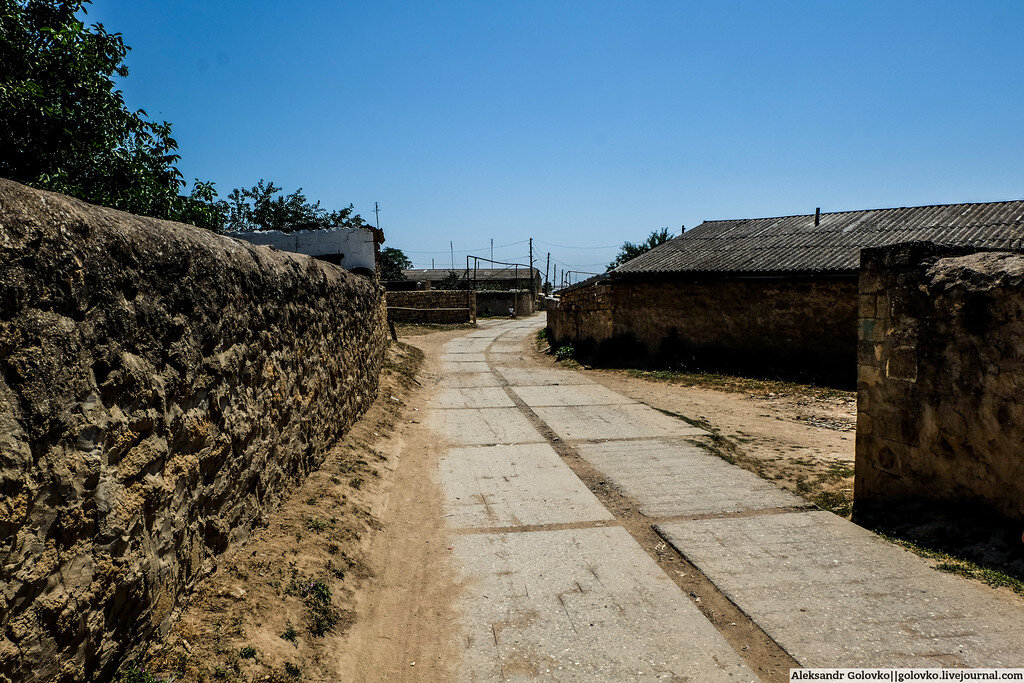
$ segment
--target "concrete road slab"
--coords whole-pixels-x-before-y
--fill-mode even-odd
[[[512,389],[529,407],[552,406],[617,405],[637,402],[599,384],[588,385],[560,386],[517,386]]]
[[[489,350],[492,353],[510,353],[521,354],[523,350],[521,342],[517,341],[505,341],[502,336],[499,340],[490,345]]]
[[[449,388],[440,390],[433,401],[433,405],[440,408],[482,408],[503,407],[512,408],[516,406],[504,390],[499,387],[482,387],[478,388]]]
[[[499,387],[501,382],[490,372],[475,373],[447,374],[442,376],[438,381],[439,387],[452,388],[493,387]]]
[[[458,373],[470,373],[487,372],[491,369],[486,361],[469,361],[447,360],[442,360],[441,365],[442,372],[447,374]]]
[[[807,506],[805,501],[746,470],[730,464],[692,444],[654,440],[635,440],[582,444],[577,445],[578,453],[599,470],[626,495],[638,501],[643,514],[651,518],[726,513],[777,508]]]
[[[545,442],[545,440],[517,408],[489,408],[471,409],[434,409],[429,411],[424,418],[424,423],[453,445],[479,445]]]
[[[455,528],[509,527],[607,520],[615,519],[547,443],[468,447],[451,449],[442,459],[439,467],[440,479],[446,495],[449,525]]]
[[[563,370],[529,369],[505,365],[495,364],[498,371],[511,386],[542,386],[596,384],[591,380],[584,377],[582,373]]]
[[[522,681],[538,679],[569,681],[669,680],[718,681],[749,681],[758,680],[695,606],[621,527],[495,534],[471,534],[458,537],[453,544],[466,590],[460,605],[463,657],[457,676],[460,681]]]
[[[829,667],[1024,667],[1024,600],[1005,589],[998,590],[932,569],[930,562],[887,542],[872,533],[828,512],[809,512],[665,523],[658,525],[659,531],[688,559],[700,568],[726,595],[804,666]]]
[[[444,352],[484,352],[493,343],[491,339],[485,338],[481,339],[458,338],[441,345]]]
[[[705,431],[690,425],[685,421],[665,415],[649,407],[638,404],[621,405],[567,406],[540,406],[533,408],[534,412],[564,440],[632,439],[654,437],[687,436],[706,435]]]
[[[455,363],[466,362],[486,362],[487,358],[486,353],[479,351],[475,352],[461,351],[448,351],[440,355],[439,359],[444,362],[451,362]]]

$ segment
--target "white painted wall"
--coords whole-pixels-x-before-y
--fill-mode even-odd
[[[244,240],[254,244],[271,246],[283,251],[288,251],[312,256],[341,255],[341,266],[347,269],[361,267],[374,270],[376,266],[374,236],[372,231],[368,229],[339,227],[326,230],[304,230],[287,233],[276,231],[260,231],[227,233],[228,236]]]

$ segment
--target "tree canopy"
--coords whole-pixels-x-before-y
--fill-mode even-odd
[[[389,247],[381,250],[379,256],[379,263],[381,274],[381,279],[386,280],[404,280],[408,278],[401,271],[412,268],[412,263],[400,249]]]
[[[183,194],[187,184],[176,165],[180,159],[170,123],[150,120],[145,110],[129,110],[116,80],[129,76],[125,58],[130,49],[120,33],[110,33],[100,22],[87,26],[83,20],[91,0],[0,0],[0,175],[31,186],[72,195],[89,202],[143,215],[190,223],[214,230],[285,230],[339,226],[360,227],[366,224],[351,206],[333,211],[322,208],[319,202],[310,202],[300,189],[284,196],[274,183],[261,180],[251,188],[239,188],[220,200],[212,182],[196,180],[189,194]]]
[[[89,0],[0,0],[0,109],[0,175],[36,187],[67,193],[93,203],[151,216],[204,223],[212,216],[206,198],[211,198],[212,184],[198,183],[189,197],[179,194],[186,184],[175,164],[180,160],[169,122],[150,121],[145,110],[129,111],[114,80],[129,75],[124,59],[129,50],[120,33],[109,33],[101,23],[87,27],[78,17],[85,14]]]
[[[611,270],[640,255],[647,252],[671,239],[670,229],[666,227],[659,230],[653,230],[646,240],[638,244],[627,241],[623,244],[618,254],[612,262],[608,265],[607,269]]]
[[[301,188],[287,195],[281,194],[282,188],[261,179],[251,188],[237,188],[229,194],[226,201],[219,201],[213,205],[220,215],[224,229],[241,231],[264,230],[279,230],[287,232],[303,229],[324,229],[332,227],[366,227],[366,223],[359,214],[355,213],[353,205],[337,210],[325,210],[318,201],[310,203]]]

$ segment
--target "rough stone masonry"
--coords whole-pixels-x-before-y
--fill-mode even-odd
[[[860,283],[859,381],[855,497],[855,516],[861,521],[907,504],[933,503],[944,508],[975,506],[1012,520],[1024,520],[1024,401],[1020,390],[1024,383],[1024,253],[978,250],[967,247],[945,247],[925,242],[863,250]]]
[[[132,649],[169,624],[174,608],[227,547],[246,538],[275,506],[283,488],[320,464],[328,449],[375,398],[386,340],[383,294],[377,283],[307,257],[254,246],[189,226],[134,216],[0,179],[0,681],[106,679]]]

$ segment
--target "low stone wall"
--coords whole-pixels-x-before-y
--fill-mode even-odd
[[[388,318],[393,322],[449,324],[474,322],[476,318],[476,293],[468,290],[431,290],[427,291],[387,291],[386,295]]]
[[[374,282],[308,257],[258,247],[189,226],[128,215],[0,179],[0,511],[0,680],[36,681],[109,680],[120,660],[148,637],[169,625],[172,611],[227,547],[245,539],[276,505],[283,490],[320,464],[328,450],[375,398],[387,340],[382,292]]]
[[[527,291],[493,291],[479,290],[475,292],[476,298],[476,315],[508,316],[508,308],[513,307],[517,316],[524,316],[533,314],[536,310],[533,295]]]
[[[638,281],[612,278],[562,293],[560,304],[548,311],[549,333],[555,344],[572,344],[579,350],[595,353],[597,362],[603,358],[698,369],[792,375],[810,380],[853,386],[856,372],[856,330],[857,284],[853,278],[748,279],[730,278]]]
[[[860,285],[860,338],[855,490],[855,516],[864,520],[910,502],[981,507],[1008,519],[1024,519],[1024,361],[1024,254],[974,251],[919,243],[863,251]]]

